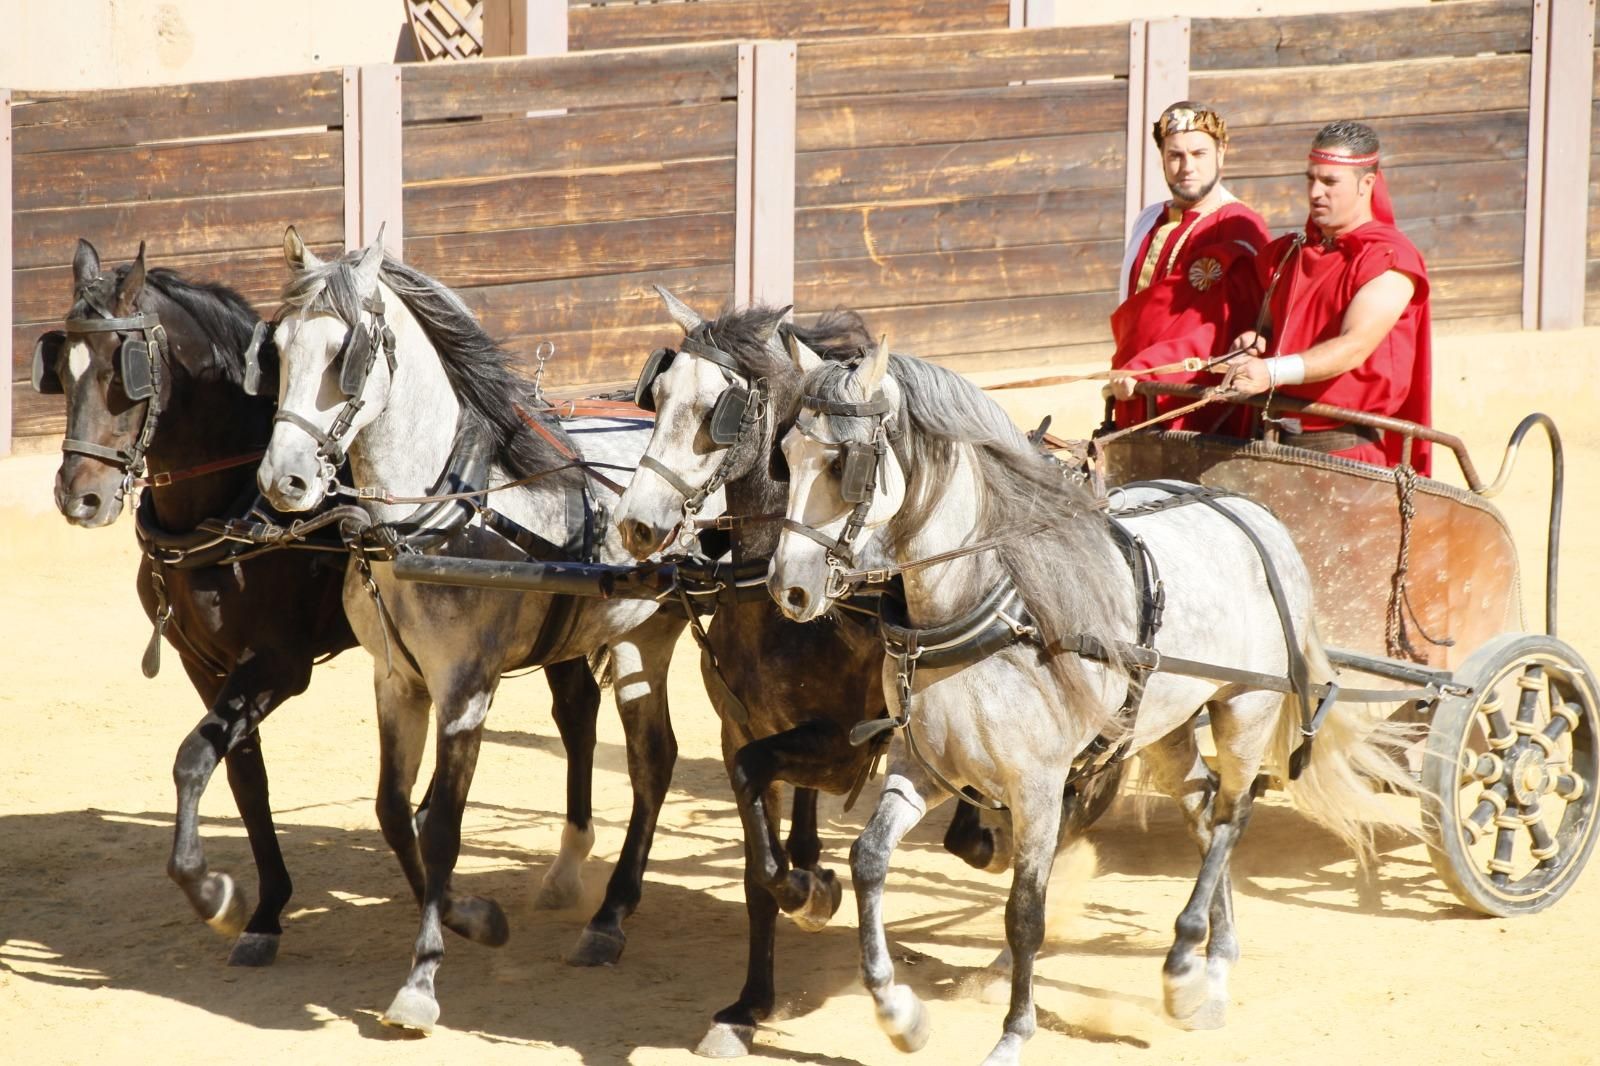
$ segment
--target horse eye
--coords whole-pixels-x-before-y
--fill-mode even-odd
[[[836,479],[842,479],[844,474],[845,458],[842,451],[834,456],[829,465],[830,474]]]

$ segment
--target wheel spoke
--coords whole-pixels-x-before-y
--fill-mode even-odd
[[[1521,819],[1532,840],[1531,854],[1542,865],[1549,865],[1559,857],[1560,845],[1542,821],[1540,804],[1536,801],[1523,808]]]
[[[1515,742],[1516,736],[1505,716],[1498,693],[1490,693],[1478,711],[1487,721],[1487,742],[1490,748],[1496,751],[1501,751],[1509,747]]]

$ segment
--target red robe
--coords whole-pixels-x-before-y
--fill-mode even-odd
[[[1134,236],[1138,243],[1125,284],[1129,295],[1112,315],[1111,324],[1116,346],[1111,365],[1114,369],[1162,366],[1190,357],[1209,358],[1223,353],[1234,336],[1253,325],[1259,306],[1259,290],[1254,289],[1251,268],[1252,256],[1268,242],[1267,230],[1261,216],[1238,201],[1230,201],[1203,217],[1190,210],[1164,240],[1154,275],[1146,288],[1137,289],[1140,271],[1165,215],[1159,215],[1146,233]],[[1165,423],[1162,428],[1207,431],[1215,427],[1220,411],[1204,407],[1193,414]],[[1118,427],[1136,424],[1146,417],[1145,399],[1116,403],[1113,418]],[[1160,375],[1158,380],[1187,384],[1217,382],[1218,375],[1201,372],[1179,372]],[[1177,398],[1159,398],[1157,412],[1169,411],[1188,402]]]
[[[1339,334],[1345,314],[1358,289],[1389,270],[1397,270],[1414,280],[1414,296],[1391,331],[1360,366],[1329,380],[1279,388],[1286,395],[1403,419],[1425,425],[1431,424],[1431,333],[1429,311],[1429,285],[1422,256],[1410,240],[1393,225],[1373,220],[1337,239],[1329,249],[1323,246],[1316,228],[1308,227],[1307,243],[1290,257],[1271,296],[1272,331],[1268,355],[1297,353]],[[1383,466],[1396,466],[1401,458],[1402,437],[1386,433],[1382,444],[1369,443],[1333,454]],[[1287,235],[1273,242],[1255,260],[1254,279],[1264,293],[1293,238]],[[1411,464],[1425,477],[1432,471],[1429,444],[1418,439],[1413,446]],[[1339,428],[1339,422],[1308,416],[1301,419],[1306,432]]]

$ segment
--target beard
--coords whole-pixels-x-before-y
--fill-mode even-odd
[[[1198,186],[1198,191],[1191,195],[1185,191],[1181,185],[1175,185],[1169,182],[1169,190],[1175,198],[1192,204],[1204,199],[1217,185],[1220,181],[1220,167],[1211,177]]]

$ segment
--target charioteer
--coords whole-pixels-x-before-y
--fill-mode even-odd
[[[1306,172],[1309,212],[1305,230],[1277,239],[1254,258],[1253,278],[1264,313],[1259,328],[1243,332],[1232,346],[1247,353],[1232,360],[1228,386],[1242,396],[1275,393],[1430,425],[1431,341],[1428,280],[1423,258],[1413,243],[1398,229],[1380,163],[1378,138],[1370,127],[1352,120],[1327,124],[1313,140]],[[1391,468],[1401,463],[1404,440],[1376,429],[1307,414],[1276,422],[1292,433],[1283,443]],[[1237,407],[1227,433],[1260,436],[1260,415]],[[1412,444],[1411,465],[1424,476],[1431,470],[1428,443],[1419,439]]]
[[[1217,384],[1219,374],[1178,369],[1152,374],[1153,368],[1172,367],[1188,359],[1207,360],[1225,353],[1230,339],[1253,321],[1259,302],[1253,279],[1253,257],[1269,240],[1262,218],[1232,195],[1221,181],[1229,139],[1226,123],[1218,112],[1202,104],[1182,100],[1164,110],[1153,129],[1171,199],[1148,206],[1135,221],[1120,274],[1121,303],[1110,319],[1116,346],[1111,369],[1146,372],[1137,376],[1181,384]],[[1131,401],[1136,376],[1113,376],[1115,424],[1126,428],[1146,418],[1144,403]],[[1227,411],[1213,406],[1170,420],[1166,428],[1212,431]],[[1157,412],[1164,413],[1183,404],[1181,398],[1158,397]]]

